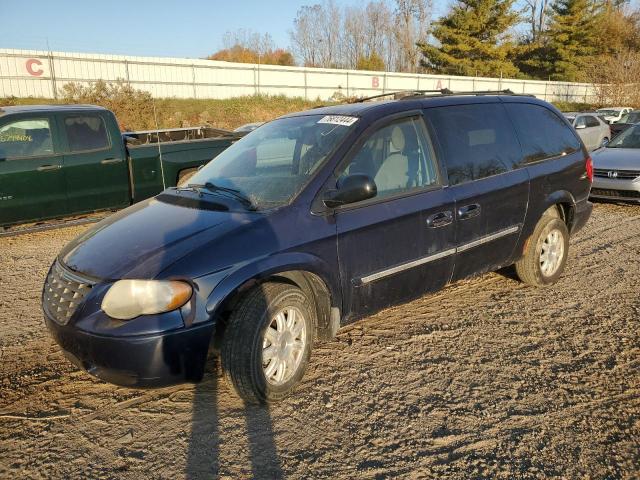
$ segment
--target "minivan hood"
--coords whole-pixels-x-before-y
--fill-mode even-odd
[[[223,210],[190,208],[186,206],[172,204],[153,198],[137,204],[117,213],[98,223],[85,233],[68,244],[58,256],[65,265],[76,272],[100,279],[143,278],[154,278],[165,269],[191,251],[237,225],[251,222],[251,217],[257,214],[231,212]]]
[[[640,149],[632,148],[609,148],[605,147],[592,153],[592,157],[594,168],[600,169],[625,170],[640,170]]]

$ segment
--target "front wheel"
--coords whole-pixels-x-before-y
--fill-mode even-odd
[[[304,374],[308,363],[313,343],[314,325],[311,306],[305,294],[298,288],[287,284],[275,283],[266,283],[256,287],[243,297],[230,316],[222,342],[221,354],[222,366],[228,380],[243,399],[251,403],[265,403],[281,400],[293,390]]]
[[[533,233],[528,241],[524,255],[515,265],[518,277],[525,283],[535,286],[545,286],[557,282],[565,268],[569,249],[569,234],[567,226],[561,218],[544,215],[538,223]]]

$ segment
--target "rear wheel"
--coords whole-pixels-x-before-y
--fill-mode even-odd
[[[543,286],[555,283],[561,275],[566,265],[569,246],[569,233],[566,225],[561,218],[545,214],[538,223],[532,235],[528,240],[524,255],[515,265],[518,277],[525,283],[535,286]]]
[[[231,315],[224,334],[221,351],[222,366],[227,378],[244,400],[253,403],[265,403],[282,399],[293,390],[302,377],[307,366],[313,344],[314,326],[312,308],[307,298],[301,290],[288,284],[266,283],[255,288],[242,298]]]

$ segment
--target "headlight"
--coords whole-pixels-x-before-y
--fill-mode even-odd
[[[190,298],[192,294],[192,288],[188,283],[180,281],[134,280],[119,280],[112,285],[103,299],[101,307],[103,311],[113,318],[124,320],[128,320],[144,314],[155,314],[174,310],[184,305]]]

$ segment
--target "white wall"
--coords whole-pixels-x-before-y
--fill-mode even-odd
[[[510,89],[516,93],[527,93],[548,101],[560,100],[580,102],[596,101],[592,85],[587,84],[474,77],[447,76],[312,68],[243,64],[195,59],[145,57],[22,50],[0,49],[0,96],[55,98],[64,84],[70,82],[89,83],[97,80],[114,81],[120,79],[127,81],[135,88],[148,91],[156,97],[201,98],[224,98],[256,94],[281,95],[326,100],[338,91],[348,96],[367,96],[390,91],[445,88],[467,91]]]

